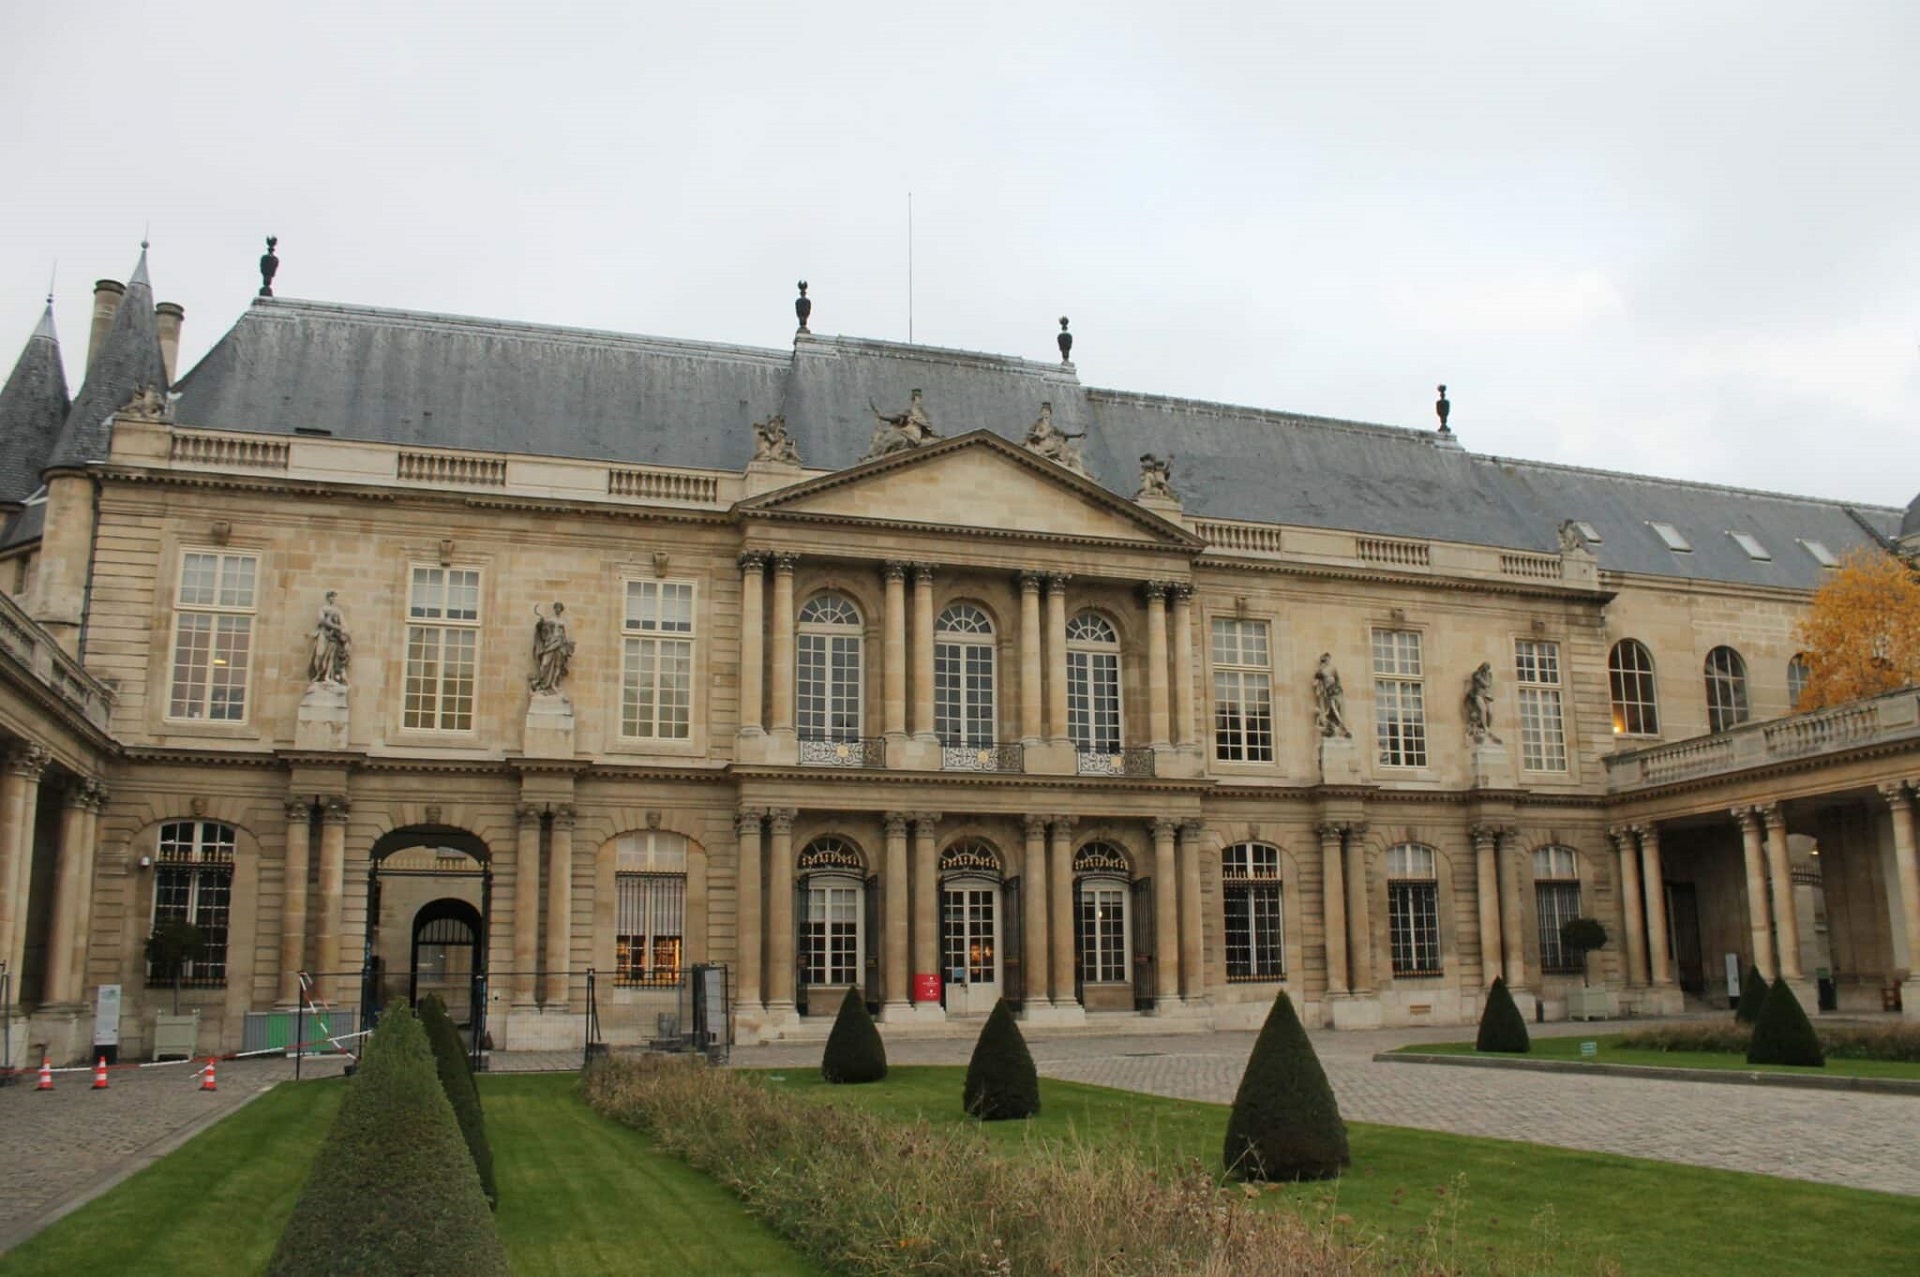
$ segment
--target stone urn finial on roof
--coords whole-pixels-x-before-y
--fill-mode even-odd
[[[794,304],[795,311],[798,321],[798,331],[802,333],[810,332],[808,323],[813,304],[807,296],[808,282],[800,279],[797,284],[799,295]]]
[[[1056,339],[1061,356],[1062,363],[1071,362],[1071,353],[1074,342],[1074,337],[1068,329],[1070,321],[1068,317],[1062,316],[1059,321],[1061,330]]]
[[[1439,395],[1435,405],[1435,410],[1440,421],[1439,432],[1443,434],[1451,434],[1448,423],[1451,405],[1447,395],[1447,388],[1445,384],[1441,384],[1437,387]]]
[[[273,297],[272,283],[279,267],[279,260],[276,254],[277,236],[268,235],[266,239],[267,252],[259,259],[259,270],[261,277],[261,284],[258,295],[262,297]]]

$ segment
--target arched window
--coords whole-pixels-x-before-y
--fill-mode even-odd
[[[1798,712],[1801,699],[1812,673],[1810,661],[1805,653],[1798,653],[1790,659],[1787,669],[1787,680],[1790,708]]]
[[[1417,844],[1401,844],[1388,849],[1386,863],[1388,881],[1389,921],[1392,971],[1396,975],[1435,975],[1441,973],[1437,910],[1438,888],[1435,851]]]
[[[1128,904],[1130,893],[1130,863],[1124,851],[1110,844],[1095,841],[1082,847],[1075,855],[1073,865],[1076,881],[1076,923],[1081,978],[1084,983],[1125,983],[1131,979],[1130,958],[1131,940]]]
[[[1609,655],[1609,675],[1613,728],[1614,734],[1635,735],[1655,735],[1659,732],[1653,662],[1650,652],[1644,644],[1630,638],[1615,643]]]
[[[1002,972],[1001,946],[1002,866],[997,850],[981,839],[962,839],[943,850],[937,860],[941,897],[942,965],[949,1013],[988,1012],[1000,995]]]
[[[201,945],[199,956],[181,963],[177,972],[170,966],[148,963],[147,980],[152,986],[172,985],[176,977],[182,987],[225,987],[229,916],[237,832],[232,826],[210,821],[175,821],[161,825],[157,849],[150,933],[169,924],[188,924],[198,929]]]
[[[1242,843],[1227,847],[1222,853],[1222,885],[1227,979],[1231,982],[1278,980],[1284,976],[1282,887],[1278,848],[1263,843]]]
[[[1112,625],[1097,613],[1090,610],[1078,613],[1066,624],[1069,737],[1082,752],[1117,753],[1121,750],[1121,726],[1118,637]]]
[[[810,599],[797,616],[796,655],[796,725],[799,739],[817,741],[855,741],[862,735],[863,639],[861,615],[851,601],[835,593],[823,593]]]
[[[1534,850],[1533,859],[1540,958],[1543,972],[1580,972],[1580,956],[1566,950],[1561,941],[1561,929],[1566,922],[1580,915],[1580,888],[1577,853],[1565,846],[1548,846]]]
[[[995,694],[995,645],[991,621],[980,608],[964,603],[948,607],[936,621],[934,650],[935,730],[942,746],[981,749],[993,746],[996,735]]]
[[[688,840],[682,835],[658,831],[634,831],[616,838],[616,984],[622,986],[676,986],[680,980],[683,958]]]
[[[1722,732],[1747,721],[1750,715],[1747,687],[1747,673],[1743,658],[1732,647],[1720,646],[1709,651],[1705,665],[1705,676],[1710,732]]]
[[[804,911],[800,920],[801,980],[807,986],[847,986],[861,983],[864,951],[865,861],[859,849],[846,839],[825,835],[810,842],[796,861],[796,871],[803,876]],[[819,1013],[823,1008],[811,1007],[810,1013]]]

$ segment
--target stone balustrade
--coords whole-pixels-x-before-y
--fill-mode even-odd
[[[1920,689],[1910,687],[1878,697],[1770,721],[1745,724],[1724,732],[1615,754],[1606,759],[1610,792],[1620,793],[1729,773],[1863,746],[1920,739]]]
[[[12,597],[0,593],[0,651],[13,659],[37,681],[77,709],[86,720],[102,730],[106,728],[113,701],[113,690],[84,670],[79,663],[38,626]]]

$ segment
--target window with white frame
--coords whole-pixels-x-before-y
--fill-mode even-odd
[[[1268,630],[1266,622],[1214,617],[1211,628],[1215,713],[1215,756],[1223,761],[1271,762],[1274,758]]]
[[[1516,678],[1518,707],[1521,726],[1522,764],[1524,769],[1540,771],[1563,771],[1567,768],[1558,644],[1550,641],[1516,640]]]
[[[1388,884],[1388,913],[1392,970],[1395,975],[1433,975],[1442,973],[1437,912],[1438,888],[1435,852],[1430,848],[1414,844],[1401,844],[1389,849],[1386,860]]]
[[[682,835],[659,831],[634,831],[618,837],[615,850],[616,924],[616,985],[631,987],[677,987],[683,964],[688,840]]]
[[[1421,635],[1415,631],[1376,629],[1372,631],[1376,730],[1379,763],[1387,767],[1424,767],[1427,763]]]
[[[416,730],[472,731],[480,618],[480,574],[478,570],[414,566],[410,578],[403,714],[403,727]]]
[[[1635,735],[1655,735],[1659,732],[1657,703],[1652,656],[1645,645],[1628,637],[1617,642],[1611,650],[1609,658],[1609,682],[1613,730],[1616,734]]]
[[[810,598],[797,617],[796,656],[796,726],[800,739],[816,741],[852,741],[860,738],[862,725],[863,637],[861,614],[851,601],[837,593],[823,593]]]
[[[684,740],[690,738],[694,619],[694,584],[686,581],[633,581],[627,581],[624,623],[621,735],[633,739]]]
[[[1227,847],[1222,853],[1222,889],[1227,979],[1231,982],[1280,980],[1284,975],[1282,887],[1278,848],[1266,844],[1242,843]]]
[[[188,924],[198,930],[200,945],[198,956],[183,962],[178,972],[148,964],[147,979],[151,985],[173,985],[176,976],[181,987],[223,987],[226,982],[228,931],[236,836],[234,827],[211,821],[175,821],[161,825],[156,857],[150,933],[171,924]]]
[[[809,986],[843,986],[860,984],[863,975],[865,886],[857,871],[842,871],[808,872],[804,878],[800,944],[802,981]],[[798,860],[803,868],[810,863],[849,867],[864,863],[860,851],[841,837],[825,836],[811,841]]]
[[[258,564],[256,555],[210,551],[186,551],[182,556],[176,603],[169,719],[237,722],[245,720]]]
[[[1561,938],[1562,928],[1567,921],[1580,916],[1580,887],[1577,855],[1570,847],[1548,846],[1534,850],[1533,864],[1541,966],[1544,971],[1554,973],[1579,973],[1582,968],[1582,955],[1566,949]]]
[[[1091,610],[1078,613],[1067,622],[1067,674],[1069,738],[1081,752],[1116,753],[1121,749],[1121,717],[1119,671],[1119,642],[1116,630],[1106,619]]]
[[[1787,682],[1790,708],[1798,712],[1803,694],[1812,674],[1810,660],[1805,653],[1798,653],[1790,659],[1787,669]]]
[[[934,651],[935,731],[943,747],[991,748],[996,738],[995,687],[995,646],[992,622],[982,609],[968,604],[956,604],[945,609],[936,622]]]
[[[1736,650],[1726,646],[1717,646],[1708,653],[1704,670],[1709,716],[1710,732],[1722,732],[1747,721],[1750,715],[1747,688],[1747,675],[1744,660]]]
[[[1077,883],[1078,909],[1078,931],[1082,980],[1087,983],[1123,983],[1130,980],[1128,914],[1129,885],[1120,879],[1084,878]]]

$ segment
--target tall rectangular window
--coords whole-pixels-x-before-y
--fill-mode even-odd
[[[256,555],[194,551],[183,554],[176,603],[171,692],[168,716],[175,719],[238,722],[245,719],[258,560]]]
[[[1580,916],[1581,903],[1577,856],[1570,848],[1556,846],[1537,849],[1533,855],[1537,918],[1542,969],[1547,972],[1567,973],[1581,971],[1583,955],[1568,950],[1562,940],[1562,929],[1566,922]]]
[[[1124,982],[1129,979],[1126,911],[1127,889],[1119,884],[1084,882],[1079,887],[1079,935],[1082,979],[1086,982]]]
[[[677,986],[681,970],[686,887],[685,874],[621,872],[616,875],[616,984],[624,986]]]
[[[1521,729],[1522,765],[1526,770],[1565,771],[1567,764],[1562,707],[1561,678],[1557,642],[1516,640],[1516,685]]]
[[[814,879],[806,890],[807,909],[804,957],[805,981],[808,985],[855,985],[860,981],[862,888],[855,883],[830,879]]]
[[[412,569],[409,596],[403,718],[405,728],[421,730],[466,731],[472,730],[479,628],[479,571],[417,566]]]
[[[1282,889],[1277,849],[1266,844],[1240,844],[1229,847],[1222,853],[1222,884],[1227,979],[1231,982],[1278,980],[1284,976]]]
[[[1265,622],[1215,617],[1211,626],[1215,713],[1216,757],[1223,761],[1271,762],[1274,756],[1272,722],[1268,628]]]
[[[621,735],[632,739],[687,740],[690,736],[694,617],[694,585],[689,582],[633,581],[627,582],[624,633]]]
[[[1389,939],[1392,971],[1396,975],[1434,975],[1442,972],[1437,911],[1438,889],[1436,856],[1431,848],[1403,843],[1389,849],[1387,856]]]
[[[226,983],[228,928],[236,835],[233,827],[210,821],[169,822],[161,826],[156,859],[151,930],[174,924],[190,924],[199,931],[199,955],[183,963],[177,976],[182,987],[221,987]],[[176,972],[148,966],[147,981],[156,986],[173,984]]]
[[[1415,631],[1375,629],[1371,634],[1375,683],[1375,709],[1378,758],[1381,765],[1399,767],[1424,767],[1427,763],[1421,635]]]

